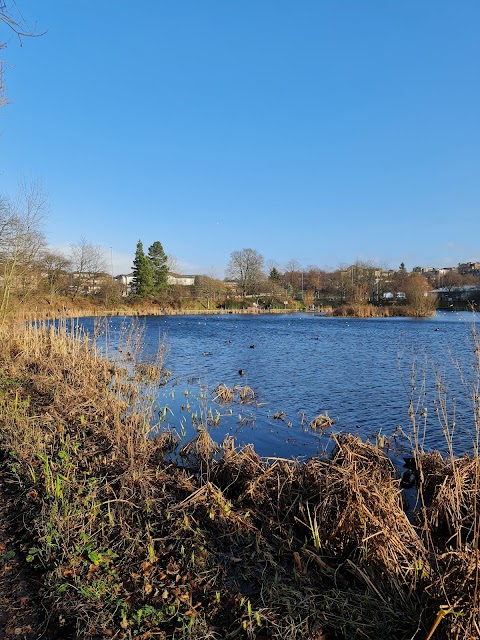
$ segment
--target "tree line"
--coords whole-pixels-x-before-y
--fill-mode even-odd
[[[470,285],[478,285],[480,290],[480,273],[462,274],[457,269],[443,270],[431,270],[423,274],[419,266],[408,272],[403,261],[396,270],[367,261],[357,260],[354,264],[341,266],[332,270],[322,269],[316,266],[301,267],[295,259],[290,260],[282,270],[278,264],[272,263],[266,268],[264,258],[258,251],[249,248],[232,252],[226,273],[228,278],[236,283],[236,290],[239,295],[256,298],[260,301],[288,300],[293,299],[298,301],[304,306],[321,303],[334,306],[351,304],[358,305],[408,305],[413,308],[420,314],[427,314],[436,307],[437,302],[433,290],[440,287],[453,290]],[[473,302],[480,302],[480,294],[472,292],[471,297]]]
[[[282,268],[276,263],[267,263],[261,253],[251,248],[232,251],[223,280],[199,274],[191,287],[169,285],[171,259],[165,252],[161,242],[156,240],[144,252],[143,243],[139,240],[134,254],[132,280],[129,295],[130,300],[164,301],[168,305],[188,305],[196,302],[204,308],[231,305],[235,303],[282,307],[296,300],[297,306],[357,304],[414,304],[418,306],[432,304],[431,290],[440,286],[453,289],[468,284],[480,284],[480,275],[466,275],[453,270],[443,274],[423,274],[416,268],[410,274],[402,263],[396,271],[363,260],[331,270],[310,265],[304,268],[293,258]],[[23,301],[33,294],[40,294],[51,303],[57,295],[68,296],[73,302],[77,297],[89,295],[100,301],[115,304],[127,293],[115,279],[104,248],[82,239],[70,245],[67,253],[48,248],[43,228],[47,210],[47,198],[40,184],[34,183],[21,183],[15,199],[0,197],[0,317],[4,316],[12,298]]]

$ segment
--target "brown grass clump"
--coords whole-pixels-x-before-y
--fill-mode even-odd
[[[191,464],[195,464],[195,462],[207,462],[211,460],[213,456],[219,449],[218,445],[215,443],[206,429],[200,428],[197,435],[180,449],[180,455],[181,457],[189,460]]]
[[[238,395],[241,404],[251,404],[255,402],[256,398],[255,393],[252,388],[247,385],[243,387],[236,385],[234,388]]]
[[[465,542],[471,542],[480,524],[475,520],[480,516],[477,512],[477,507],[480,503],[479,460],[467,455],[451,460],[445,460],[438,454],[431,454],[422,458],[423,486],[423,491],[428,507],[428,517],[431,530],[445,538],[445,544],[460,549]]]
[[[244,448],[240,451],[236,449],[233,438],[227,437],[222,444],[221,455],[220,459],[213,469],[213,481],[224,488],[228,496],[233,496],[238,500],[249,486],[252,481],[262,474],[264,468],[264,464],[254,450],[253,446],[249,445]]]
[[[368,564],[370,578],[381,575],[403,598],[406,586],[411,587],[421,577],[426,577],[430,572],[426,549],[405,514],[395,468],[383,451],[348,434],[340,439],[328,465],[315,459],[306,462],[303,472],[303,505],[301,511],[302,521],[309,530],[318,549],[329,553],[340,550],[348,555],[358,567]]]
[[[418,516],[435,559],[437,570],[435,577],[427,592],[445,604],[443,612],[448,611],[442,624],[448,638],[474,639],[480,637],[480,554],[479,550],[480,464],[478,456],[465,455],[459,458],[444,459],[439,453],[420,455],[418,459],[421,480],[420,491],[422,506]]]
[[[214,393],[213,402],[220,404],[229,404],[236,399],[242,404],[251,404],[255,402],[256,398],[255,393],[251,387],[236,385],[232,388],[225,385],[224,383],[216,387],[213,392]]]
[[[225,384],[221,384],[214,389],[214,393],[215,395],[213,399],[214,402],[218,402],[220,404],[227,404],[233,401],[234,397],[234,390],[226,385]]]
[[[314,430],[318,429],[323,430],[333,425],[335,421],[329,417],[327,413],[319,415],[310,422],[310,428]]]

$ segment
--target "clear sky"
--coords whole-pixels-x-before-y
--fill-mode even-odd
[[[366,258],[396,269],[402,260],[410,270],[415,265],[444,267],[480,258],[480,4],[479,0],[96,0],[15,0],[29,25],[47,33],[40,38],[19,40],[0,25],[0,41],[7,39],[5,80],[10,104],[0,111],[0,193],[14,195],[18,179],[39,180],[49,195],[50,214],[45,228],[50,245],[65,248],[83,238],[112,252],[114,272],[129,272],[138,238],[147,246],[159,239],[167,254],[175,256],[181,272],[223,276],[232,251],[249,247],[283,267],[293,258],[304,268],[310,265],[329,268]]]

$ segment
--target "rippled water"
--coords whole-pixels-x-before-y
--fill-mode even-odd
[[[426,449],[447,449],[436,409],[440,408],[437,383],[440,379],[445,387],[449,424],[455,424],[454,446],[457,454],[469,450],[472,442],[473,418],[470,383],[475,379],[474,368],[475,357],[472,336],[473,315],[469,313],[438,313],[436,317],[428,319],[351,319],[322,317],[311,314],[182,316],[149,317],[139,321],[146,324],[144,357],[154,357],[160,338],[165,337],[169,348],[166,365],[172,374],[169,384],[159,390],[159,405],[169,407],[166,425],[181,431],[187,439],[193,435],[192,415],[205,417],[210,406],[222,414],[219,425],[211,428],[212,437],[221,443],[226,433],[234,435],[239,443],[252,443],[261,455],[286,457],[311,455],[324,448],[331,431],[355,433],[365,438],[373,438],[379,434],[389,436],[400,428],[408,434],[412,431],[408,408],[412,391],[412,367],[415,368],[413,400],[418,424],[425,431],[424,444]],[[237,402],[227,407],[210,404],[214,388],[222,383],[231,387],[248,385],[254,390],[259,405],[242,405]],[[324,411],[336,422],[324,435],[310,429],[309,422]],[[123,326],[132,321],[124,318],[109,318],[108,336],[114,346]],[[91,331],[93,319],[81,319],[81,323]],[[283,420],[273,417],[284,412]],[[457,367],[466,379],[463,383]]]

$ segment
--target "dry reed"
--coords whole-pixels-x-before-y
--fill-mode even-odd
[[[313,419],[310,423],[310,428],[314,430],[318,429],[323,430],[333,425],[335,421],[329,417],[327,413],[319,415]]]

